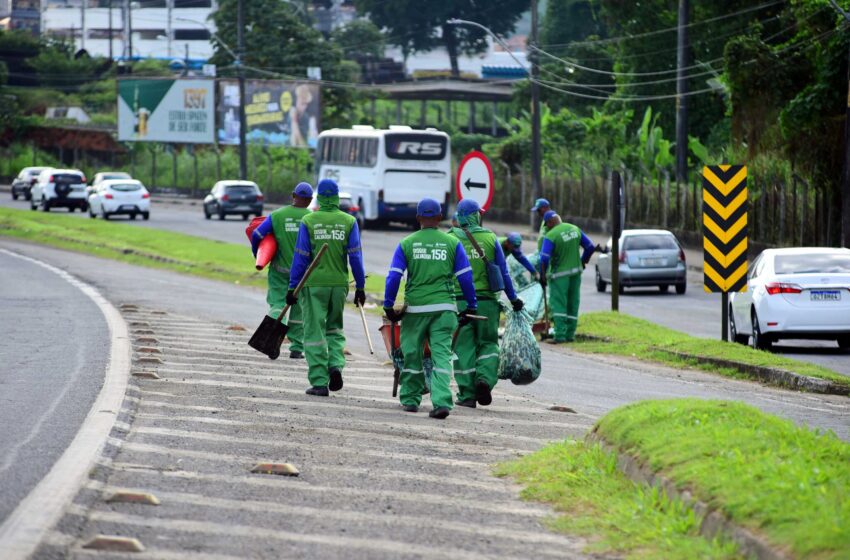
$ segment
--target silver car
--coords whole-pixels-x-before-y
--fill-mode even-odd
[[[684,251],[676,238],[671,232],[664,230],[640,229],[642,230],[624,230],[619,241],[619,291],[623,294],[625,287],[635,287],[658,286],[661,292],[667,292],[670,285],[675,286],[676,293],[680,295],[686,293],[686,264]],[[612,240],[608,239],[607,246],[609,252],[598,257],[596,265],[596,283],[597,291],[604,292],[611,281]]]

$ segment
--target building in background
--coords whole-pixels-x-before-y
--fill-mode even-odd
[[[40,30],[40,0],[0,0],[0,29],[9,30],[28,30],[34,34],[39,34]]]

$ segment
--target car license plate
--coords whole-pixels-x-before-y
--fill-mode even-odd
[[[135,206],[133,205],[123,205],[120,207],[122,211],[131,211],[135,209]]]
[[[651,267],[663,266],[665,263],[665,259],[661,258],[640,258],[640,262],[642,266]]]
[[[810,299],[813,301],[841,301],[841,296],[840,291],[836,290],[813,290],[810,294]]]

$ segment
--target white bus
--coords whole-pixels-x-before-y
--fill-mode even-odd
[[[336,180],[341,190],[351,194],[352,201],[360,207],[367,224],[378,225],[391,221],[415,223],[416,207],[419,200],[428,197],[443,202],[444,214],[447,210],[451,189],[451,157],[449,135],[435,129],[415,130],[407,126],[391,126],[388,130],[376,129],[370,126],[355,126],[351,129],[333,129],[322,132],[318,139],[316,167],[319,179],[328,178]]]

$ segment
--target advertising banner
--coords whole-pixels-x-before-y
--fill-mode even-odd
[[[251,143],[315,148],[320,130],[320,87],[316,83],[269,80],[250,80],[245,83],[246,99],[245,107],[247,124],[246,141]],[[219,100],[217,137],[220,144],[239,144],[239,94],[238,83],[234,80],[220,80],[219,85]]]
[[[214,81],[201,79],[121,79],[118,83],[118,140],[123,141],[138,141],[201,144],[214,143]]]

